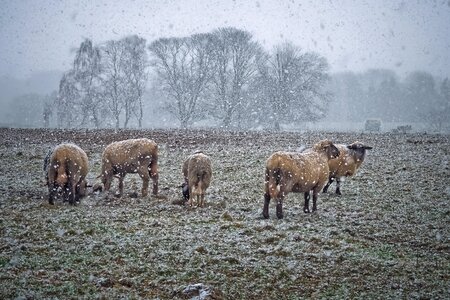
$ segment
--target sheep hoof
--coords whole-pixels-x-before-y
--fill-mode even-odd
[[[309,208],[304,208],[304,213],[310,213],[310,212]]]
[[[263,212],[263,218],[265,219],[269,219],[269,215],[268,214],[264,214]]]

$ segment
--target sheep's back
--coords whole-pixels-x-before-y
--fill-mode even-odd
[[[50,157],[50,170],[52,166],[59,166],[58,174],[65,173],[70,174],[74,177],[85,178],[88,172],[88,159],[86,154],[81,148],[76,145],[72,144],[63,144],[56,146]]]
[[[157,145],[154,141],[144,138],[140,139],[132,139],[116,142],[110,143],[105,149],[103,153],[103,163],[111,164],[112,166],[125,165],[138,165],[138,162],[144,161],[146,160],[151,161],[157,154]]]

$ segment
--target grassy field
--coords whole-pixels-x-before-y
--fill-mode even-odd
[[[361,298],[378,299],[450,299],[450,193],[449,136],[424,134],[391,135],[387,134],[307,132],[303,133],[278,133],[211,131],[206,130],[186,131],[177,130],[75,131],[33,129],[0,129],[0,299],[81,298],[134,298],[187,299],[197,296],[201,299],[296,299],[300,298],[335,299]],[[90,162],[89,182],[94,184],[99,173],[101,153],[109,142],[136,137],[146,137],[156,140],[160,149],[160,197],[134,197],[141,187],[141,179],[136,175],[127,175],[125,183],[125,197],[118,199],[111,193],[91,194],[74,207],[60,201],[53,206],[48,204],[42,164],[47,150],[56,144],[67,141],[76,143],[87,152]],[[320,196],[317,213],[303,214],[303,195],[289,193],[284,204],[284,220],[276,219],[274,205],[270,206],[270,220],[262,219],[264,166],[266,158],[276,150],[294,150],[312,144],[325,137],[339,143],[348,143],[358,140],[373,147],[357,175],[344,181],[341,186],[342,196],[335,196],[333,184],[329,193]],[[188,208],[178,204],[181,199],[181,166],[184,159],[198,148],[213,157],[213,180],[207,194],[205,208]]]

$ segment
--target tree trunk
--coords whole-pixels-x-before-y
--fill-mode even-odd
[[[140,129],[142,128],[143,112],[143,108],[142,99],[139,99],[139,114],[138,123],[139,123],[138,125]]]

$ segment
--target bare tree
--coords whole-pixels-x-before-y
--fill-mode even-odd
[[[213,101],[210,110],[213,115],[221,121],[224,127],[229,127],[235,114],[243,109],[243,91],[257,71],[257,65],[256,61],[261,57],[263,52],[260,46],[257,42],[252,41],[252,35],[248,32],[234,28],[221,28],[213,32],[214,40],[213,63],[213,74],[211,82],[212,90],[212,97]]]
[[[102,62],[103,66],[102,78],[103,86],[103,95],[105,103],[112,115],[115,121],[115,127],[116,129],[120,128],[120,116],[124,108],[125,97],[127,80],[124,68],[125,63],[125,48],[122,42],[112,40],[107,42],[106,42],[102,48],[103,58]]]
[[[153,64],[155,67],[163,90],[169,100],[165,108],[179,120],[182,128],[186,128],[197,118],[201,117],[203,112],[199,104],[203,96],[211,74],[211,63],[212,41],[213,39],[211,34],[197,34],[187,38],[162,38],[155,41],[150,44],[149,49],[154,56]]]
[[[57,128],[68,128],[72,127],[75,122],[78,118],[80,112],[78,100],[79,98],[78,90],[76,86],[76,82],[73,70],[71,70],[63,75],[60,81],[58,94],[55,100],[56,111],[57,115]]]
[[[78,50],[77,50],[73,66],[74,74],[74,78],[77,83],[78,93],[81,110],[82,116],[81,126],[87,126],[91,117],[96,128],[100,127],[99,111],[101,108],[101,103],[99,103],[101,99],[99,90],[101,84],[100,80],[101,64],[100,50],[96,47],[94,47],[91,40],[85,39],[81,44]]]
[[[329,67],[326,59],[318,54],[313,52],[302,52],[300,48],[290,43],[286,43],[276,47],[272,55],[270,55],[265,63],[259,65],[259,79],[258,83],[265,92],[267,102],[266,107],[269,112],[276,130],[280,130],[280,123],[285,119],[291,121],[299,120],[310,121],[314,121],[325,116],[326,106],[330,98],[330,94],[323,88],[329,77],[327,72]]]
[[[125,98],[125,120],[124,127],[127,128],[132,112],[135,114],[138,120],[138,124],[139,128],[142,128],[143,113],[143,96],[148,79],[148,67],[149,63],[146,48],[146,40],[135,35],[124,38],[122,41],[125,48],[126,57],[124,67],[125,77],[127,80],[127,94]]]

